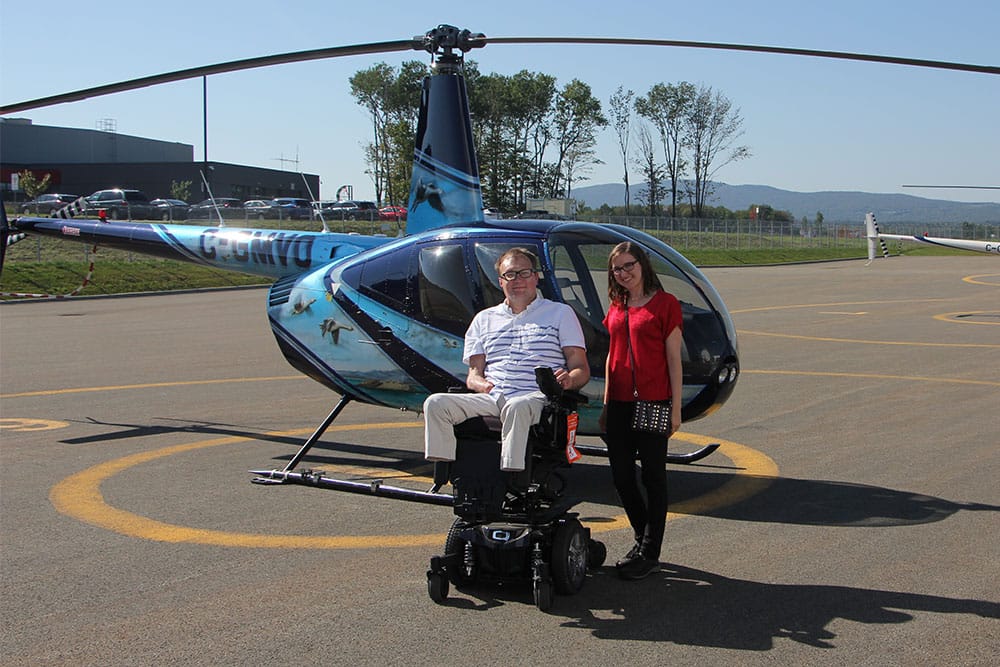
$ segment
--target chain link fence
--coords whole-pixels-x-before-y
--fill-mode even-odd
[[[741,219],[701,219],[637,216],[596,216],[588,218],[580,217],[581,221],[615,224],[636,228],[661,238],[678,250],[703,249],[741,250],[762,249],[826,248],[866,248],[866,232],[863,218],[856,222],[812,222],[760,221]],[[911,222],[880,223],[879,228],[882,233],[910,235],[919,234],[941,237],[977,240],[988,240],[1000,237],[1000,224]]]
[[[689,250],[748,250],[826,248],[858,249],[861,253],[866,247],[866,235],[863,219],[856,222],[814,222],[758,221],[742,219],[699,219],[641,216],[595,216],[590,218],[582,217],[577,221],[629,226],[657,236],[681,252]],[[881,232],[895,234],[927,234],[931,236],[976,240],[991,240],[1000,238],[1000,224],[920,222],[886,223],[879,222]],[[30,237],[11,247],[7,258],[12,261],[28,261],[89,260],[93,248],[40,237]],[[400,226],[406,227],[404,222],[378,220],[370,221],[327,220],[327,228],[333,232],[396,236]],[[238,227],[292,229],[318,231],[322,229],[322,221],[259,220],[233,216],[225,222]],[[145,258],[133,252],[111,251],[117,258],[129,261]],[[188,221],[188,225],[210,225],[212,221]],[[101,249],[101,256],[109,256],[109,251]]]

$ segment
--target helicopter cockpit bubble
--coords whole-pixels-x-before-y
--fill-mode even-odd
[[[729,314],[704,276],[670,247],[653,237],[625,228],[587,223],[527,220],[501,226],[456,226],[421,234],[352,256],[321,273],[302,277],[293,288],[285,288],[286,304],[273,299],[272,324],[280,324],[280,338],[291,343],[281,346],[286,352],[309,350],[309,359],[294,353],[296,366],[313,366],[312,377],[328,375],[326,383],[365,401],[419,411],[426,395],[463,385],[467,369],[461,362],[464,332],[475,313],[504,299],[495,269],[496,259],[512,246],[524,246],[540,257],[539,291],[544,297],[569,304],[579,318],[585,335],[592,380],[583,390],[593,404],[581,412],[582,431],[595,433],[609,340],[602,322],[608,307],[607,258],[614,245],[631,238],[646,246],[663,286],[681,301],[685,319],[684,374],[684,420],[696,419],[722,403],[732,391],[738,370],[735,336]],[[293,309],[295,303],[311,303],[307,311]]]

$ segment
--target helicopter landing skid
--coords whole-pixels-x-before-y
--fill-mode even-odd
[[[667,453],[667,463],[678,464],[689,464],[705,458],[715,452],[719,447],[720,443],[711,443],[700,448],[692,452],[682,454],[678,453]],[[598,456],[607,457],[608,453],[606,447],[576,444],[575,447],[581,454],[592,456]]]
[[[359,494],[446,506],[454,506],[454,495],[420,491],[387,485],[381,480],[361,482],[331,478],[326,476],[320,471],[307,469],[300,472],[269,470],[254,470],[249,472],[258,476],[252,482],[263,484],[296,484]]]

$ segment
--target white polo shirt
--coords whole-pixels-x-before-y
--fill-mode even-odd
[[[586,348],[581,326],[573,310],[565,304],[551,301],[539,296],[520,313],[514,314],[505,302],[480,311],[473,320],[465,336],[463,360],[467,365],[472,356],[483,353],[486,357],[485,378],[495,385],[491,393],[497,399],[501,394],[508,399],[538,390],[533,369],[540,366],[556,369],[567,367],[563,347]]]

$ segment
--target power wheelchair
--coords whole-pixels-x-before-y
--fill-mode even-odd
[[[551,607],[554,593],[569,595],[581,590],[588,568],[599,568],[606,558],[605,544],[591,539],[589,528],[583,526],[572,509],[577,500],[567,495],[568,454],[575,442],[576,407],[587,402],[586,396],[574,391],[564,391],[549,368],[536,368],[535,373],[539,388],[548,399],[539,423],[530,429],[527,446],[525,471],[515,473],[500,471],[499,419],[473,418],[456,426],[457,449],[455,461],[435,463],[433,492],[450,483],[453,490],[455,519],[445,539],[444,554],[432,557],[427,575],[428,596],[441,605],[446,601],[450,584],[458,588],[486,582],[498,583],[531,581],[535,605],[543,612]]]

